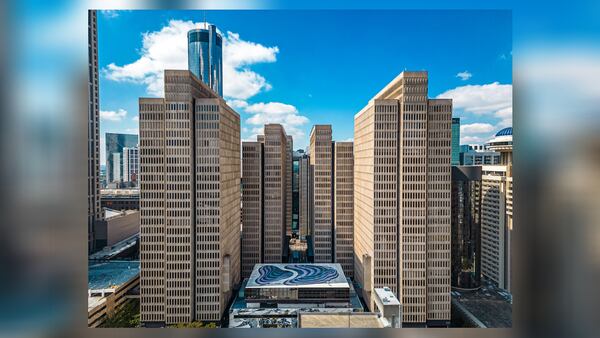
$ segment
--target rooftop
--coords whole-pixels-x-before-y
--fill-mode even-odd
[[[288,288],[292,287],[313,288],[322,288],[327,287],[346,288],[350,287],[345,277],[340,264],[335,263],[323,264],[256,264],[246,286],[248,288]]]
[[[453,306],[458,306],[468,316],[474,317],[480,326],[490,328],[512,328],[512,307],[511,302],[512,296],[506,291],[498,288],[488,281],[483,281],[482,287],[476,290],[461,290],[453,289],[451,293]]]
[[[400,303],[390,288],[386,287],[382,288],[374,288],[374,290],[377,295],[384,305],[400,305]]]
[[[130,280],[138,274],[140,270],[140,265],[139,261],[109,261],[105,262],[98,262],[100,263],[89,262],[88,273],[88,290],[96,290],[112,288],[116,288]]]

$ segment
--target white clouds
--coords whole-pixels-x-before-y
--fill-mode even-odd
[[[123,109],[119,109],[116,111],[100,111],[100,117],[102,120],[115,121],[120,121],[126,117],[127,113],[127,111]]]
[[[252,114],[252,116],[245,121],[252,126],[251,132],[255,135],[262,133],[264,124],[271,123],[280,123],[285,129],[287,134],[291,135],[296,139],[303,138],[305,135],[301,127],[305,125],[309,122],[308,118],[299,114],[297,109],[293,105],[277,102],[270,102],[268,103],[257,103],[247,105],[244,109],[245,112]]]
[[[465,81],[471,78],[473,74],[467,71],[463,71],[456,74],[456,77],[458,77],[462,80]]]
[[[478,134],[487,133],[491,132],[495,130],[494,126],[488,123],[474,123],[470,124],[461,125],[460,130],[461,134]]]
[[[458,116],[470,113],[476,115],[480,122],[477,123],[465,124],[461,126],[461,144],[470,143],[481,143],[488,140],[500,129],[512,125],[512,85],[494,82],[489,84],[460,86],[445,92],[437,96],[437,98],[451,98],[453,101],[453,108],[459,112]]]
[[[115,10],[100,10],[100,13],[105,17],[110,19],[115,18],[117,18],[119,15],[119,11]]]
[[[140,58],[131,63],[120,66],[110,63],[104,71],[106,78],[116,81],[144,84],[148,94],[155,96],[163,96],[163,69],[187,69],[187,32],[192,29],[202,27],[205,23],[195,23],[191,21],[171,20],[168,25],[164,27],[159,31],[144,33]],[[228,32],[224,37],[223,60],[224,96],[229,98],[246,100],[262,91],[270,90],[271,86],[264,77],[250,69],[251,65],[262,63],[271,63],[276,61],[276,56],[279,51],[278,47],[266,47],[258,43],[242,40],[238,33]]]
[[[469,85],[457,87],[447,91],[437,96],[437,98],[453,98],[453,107],[468,112],[476,114],[493,114],[497,112],[508,108],[512,108],[512,85],[508,84],[501,84],[495,82],[490,84],[478,85]]]
[[[139,115],[137,115],[133,117],[132,120],[138,122],[139,120]]]

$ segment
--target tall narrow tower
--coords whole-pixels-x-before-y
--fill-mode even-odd
[[[188,32],[188,68],[195,76],[206,84],[220,96],[223,96],[222,69],[222,53],[223,41],[222,36],[218,33],[215,25],[210,25],[206,24],[204,28],[193,29]]]
[[[312,129],[310,135],[310,164],[313,168],[313,231],[312,235],[314,251],[314,263],[329,263],[333,262],[333,158],[332,133],[331,125],[315,125]]]
[[[98,49],[97,26],[97,14],[96,10],[88,10],[88,66],[89,70],[88,87],[88,187],[88,252],[92,252],[100,248],[96,247],[94,232],[96,222],[102,219],[103,217],[100,205],[99,168],[99,90],[98,67]]]
[[[140,126],[140,249],[141,321],[147,324],[170,324],[195,321],[219,321],[240,279],[240,116],[188,70],[164,70],[165,98],[139,98]]]
[[[452,101],[447,99],[428,99],[428,72],[410,72],[404,71],[386,86],[355,117],[354,218],[355,278],[364,288],[363,292],[369,306],[373,307],[372,288],[390,287],[402,303],[404,326],[447,325],[450,319],[450,199],[451,123]]]

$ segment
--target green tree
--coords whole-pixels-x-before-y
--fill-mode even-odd
[[[108,317],[100,327],[109,328],[133,328],[140,327],[140,322],[139,299],[133,299],[125,304],[111,316]]]

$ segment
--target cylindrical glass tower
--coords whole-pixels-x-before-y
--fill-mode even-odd
[[[188,32],[188,68],[192,73],[206,84],[217,93],[223,97],[222,74],[222,45],[223,43],[221,35],[217,33],[216,25],[209,25],[205,28],[193,29]]]

